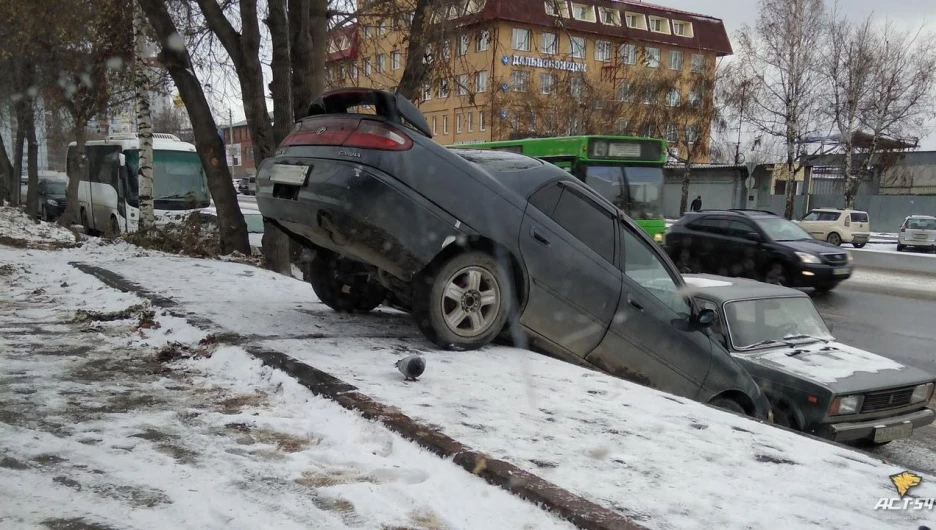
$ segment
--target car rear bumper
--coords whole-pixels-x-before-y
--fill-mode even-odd
[[[924,247],[936,247],[936,239],[932,238],[922,239],[918,239],[910,237],[902,236],[898,236],[898,243],[905,246]]]
[[[870,233],[853,232],[844,234],[842,239],[844,242],[861,244],[866,243],[870,240]]]
[[[873,441],[875,430],[908,424],[912,425],[913,430],[931,424],[936,418],[936,412],[928,408],[894,417],[858,422],[846,422],[822,425],[817,434],[828,439],[841,442],[848,441],[866,440]]]
[[[793,287],[810,287],[820,284],[835,284],[847,279],[851,276],[853,269],[851,264],[836,265],[822,264],[800,264],[799,268],[793,275],[792,281]]]
[[[313,166],[303,186],[273,184],[266,169],[274,163],[264,164],[258,175],[257,204],[264,217],[275,221],[288,232],[317,245],[375,266],[403,280],[407,280],[420,271],[447,245],[458,237],[470,234],[470,229],[429,201],[387,174],[360,164],[334,160],[291,160]]]

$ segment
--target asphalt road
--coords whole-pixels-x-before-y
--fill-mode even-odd
[[[833,334],[844,343],[888,357],[898,362],[936,374],[936,295],[908,298],[901,292],[887,286],[884,282],[872,286],[865,284],[849,287],[848,280],[828,294],[813,296],[821,315],[833,326]],[[910,439],[896,441],[867,452],[894,464],[936,475],[936,427],[931,425],[917,430]]]

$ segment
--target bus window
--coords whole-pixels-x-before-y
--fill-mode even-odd
[[[154,200],[161,201],[192,201],[208,203],[210,198],[200,157],[195,152],[159,150],[154,152],[153,184]]]
[[[621,210],[627,212],[628,196],[628,190],[624,183],[624,177],[623,168],[619,166],[610,166],[588,165],[585,171],[585,183],[600,195],[608,200]]]
[[[119,156],[120,148],[116,146],[90,146],[86,148],[86,153],[88,160],[88,165],[90,182],[113,186],[116,190],[119,166]]]
[[[635,219],[657,219],[662,217],[662,190],[664,182],[664,177],[662,169],[658,167],[636,167],[626,167],[626,177],[630,193],[629,216]]]

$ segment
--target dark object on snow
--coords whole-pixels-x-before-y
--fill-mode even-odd
[[[413,355],[399,360],[394,364],[405,377],[405,381],[417,381],[417,378],[422,375],[426,366],[425,358],[417,355]]]
[[[713,315],[682,294],[684,284],[675,265],[656,242],[631,219],[589,186],[584,165],[571,173],[545,161],[506,151],[445,148],[432,139],[431,128],[417,107],[398,94],[363,88],[342,88],[324,93],[272,156],[257,168],[257,204],[263,216],[315,254],[305,273],[321,303],[339,312],[367,312],[385,303],[408,312],[427,339],[442,348],[458,350],[480,349],[506,332],[555,357],[702,402],[735,400],[736,409],[766,420],[771,406],[751,376],[706,333]]]

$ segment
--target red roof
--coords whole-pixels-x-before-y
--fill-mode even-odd
[[[717,18],[635,1],[619,0],[581,0],[582,4],[613,8],[621,11],[622,26],[605,25],[598,22],[579,21],[569,18],[561,19],[562,24],[567,30],[622,38],[628,40],[657,43],[670,46],[695,49],[713,52],[720,56],[733,54],[732,46],[723,22]],[[487,0],[485,7],[479,15],[482,20],[504,20],[540,26],[556,27],[558,22],[556,17],[546,14],[544,0]],[[623,14],[624,10],[633,12],[690,22],[693,28],[693,38],[671,35],[626,27],[623,23]]]

